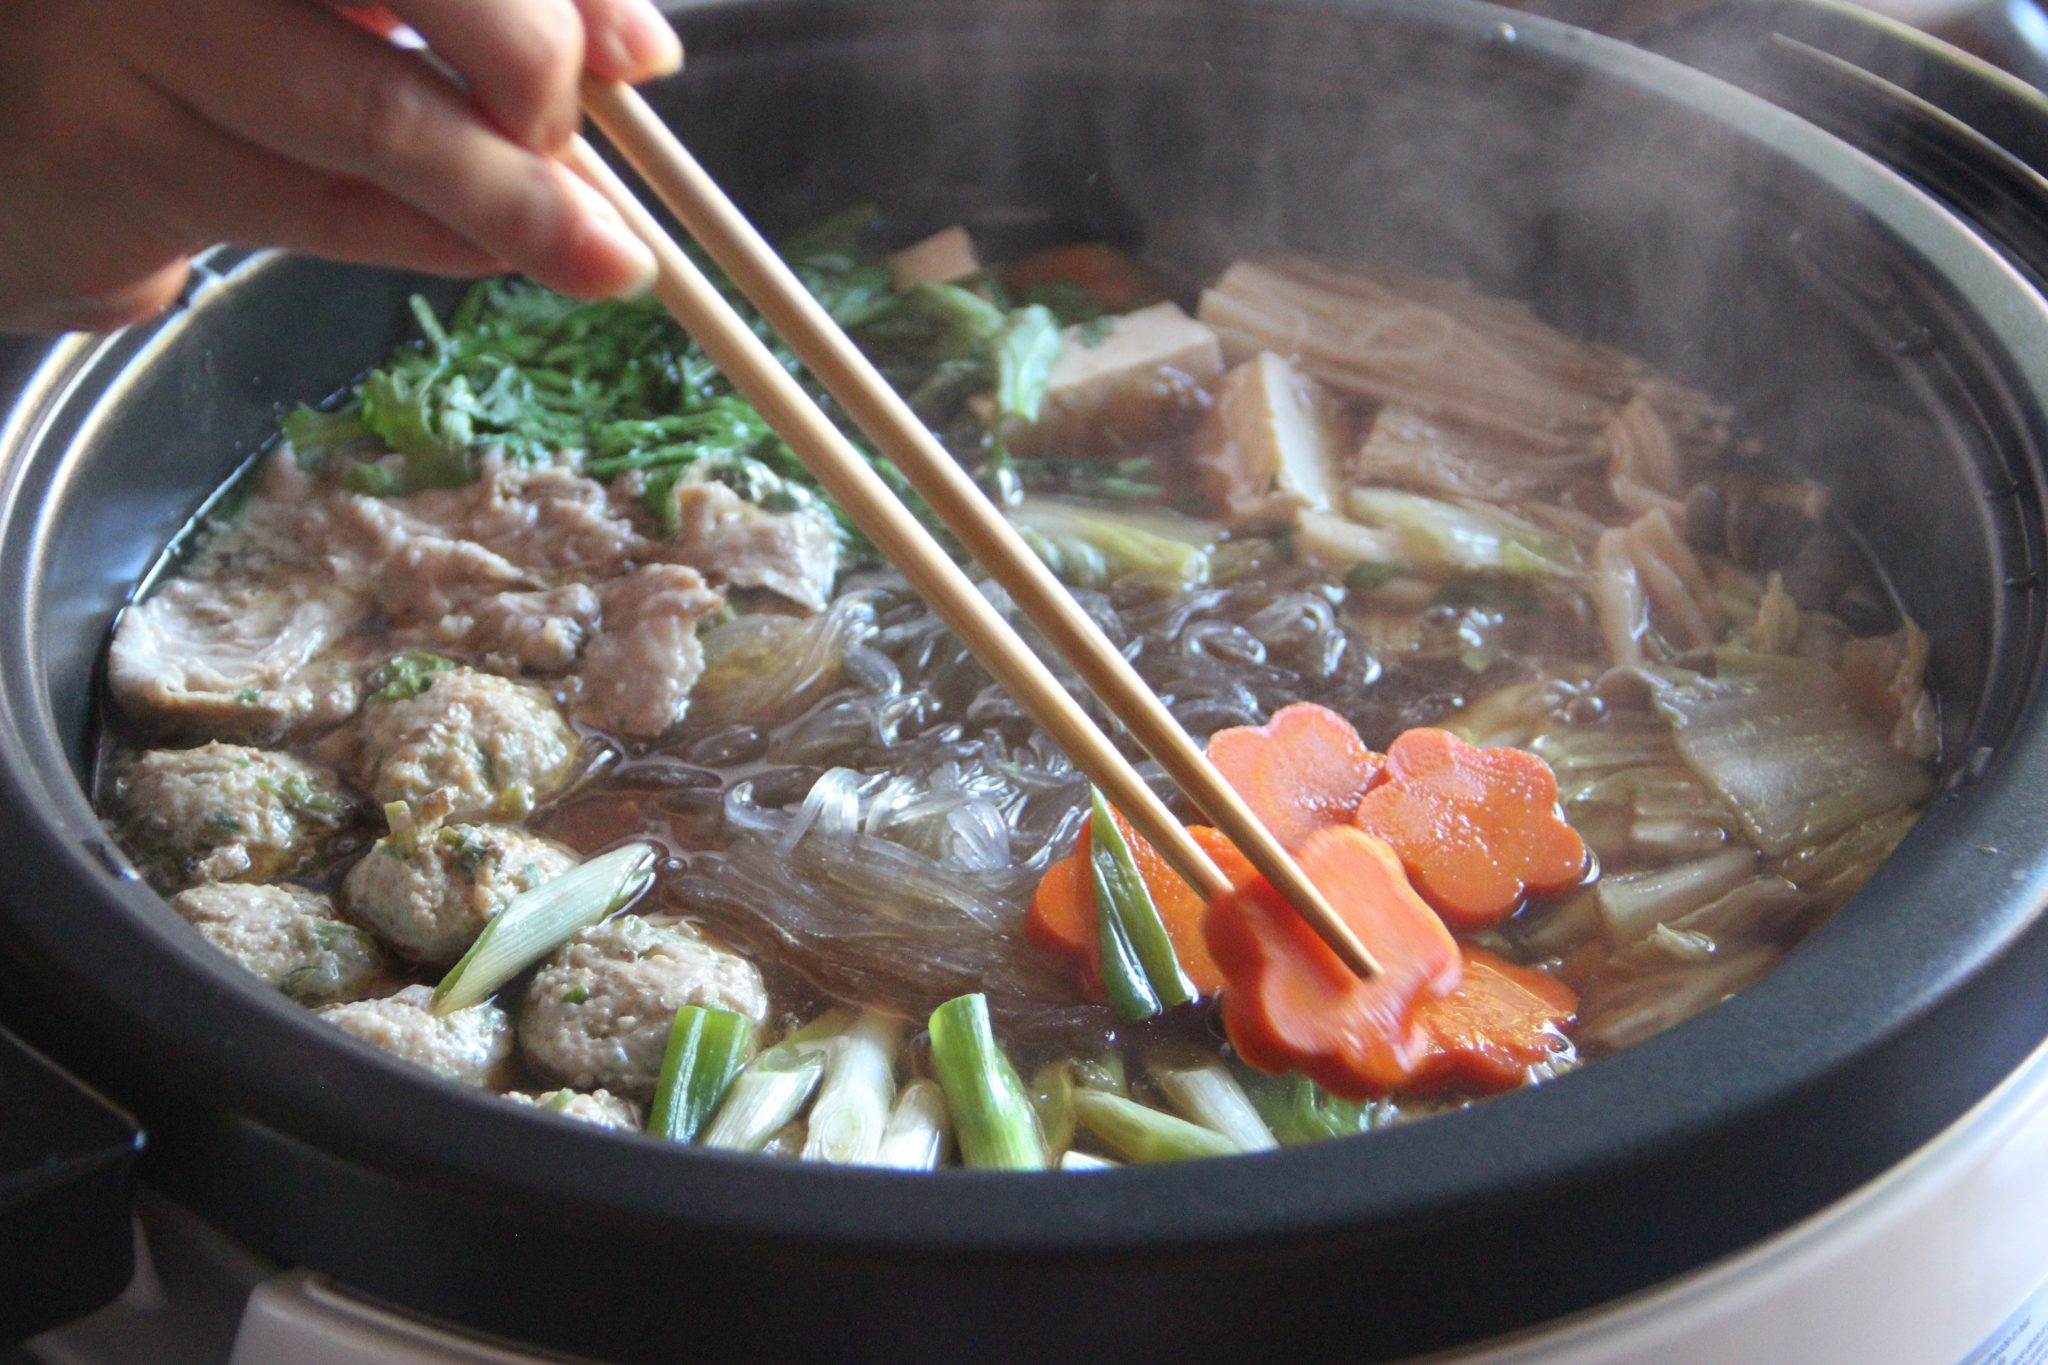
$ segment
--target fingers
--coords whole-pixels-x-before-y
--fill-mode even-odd
[[[583,21],[572,0],[395,0],[389,8],[421,35],[434,52],[465,77],[473,98],[494,124],[517,142],[547,154],[561,150],[578,125],[577,83],[584,65]]]
[[[683,64],[683,48],[668,20],[647,0],[575,0],[585,28],[585,68],[602,79],[638,82],[675,73]]]
[[[26,290],[27,298],[11,306],[0,305],[0,329],[33,333],[106,332],[149,320],[167,310],[179,298],[190,275],[189,262],[182,257],[104,291],[84,292],[64,281],[49,281],[47,288]]]
[[[220,0],[221,17],[207,44],[184,43],[169,29],[140,35],[157,43],[146,59],[166,93],[224,132],[282,158],[331,175],[367,182],[475,243],[482,251],[567,293],[588,297],[639,292],[655,274],[652,256],[598,197],[551,160],[505,140],[427,64],[361,32],[322,9],[290,0]],[[220,70],[237,71],[237,80],[221,81]]]

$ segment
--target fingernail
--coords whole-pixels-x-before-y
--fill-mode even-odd
[[[658,264],[652,251],[642,240],[621,222],[612,220],[597,220],[597,229],[608,241],[613,251],[628,263],[630,274],[625,281],[610,296],[618,299],[632,299],[646,294],[654,285],[658,272]]]
[[[633,3],[623,10],[619,36],[629,57],[628,66],[648,77],[671,75],[681,69],[685,57],[681,41],[664,16],[649,3]]]

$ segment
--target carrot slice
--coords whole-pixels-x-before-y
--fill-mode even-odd
[[[1313,833],[1296,852],[1298,864],[1376,956],[1383,970],[1370,981],[1357,979],[1264,878],[1257,878],[1213,902],[1206,923],[1208,943],[1227,980],[1221,1009],[1228,1037],[1244,1061],[1265,1071],[1298,1071],[1345,1098],[1370,1098],[1400,1089],[1430,1052],[1430,1039],[1411,1017],[1420,1002],[1455,990],[1463,969],[1458,947],[1436,914],[1413,892],[1392,849],[1353,827],[1341,826]]]
[[[1383,771],[1386,760],[1366,746],[1351,723],[1336,712],[1314,703],[1296,703],[1276,711],[1265,726],[1228,728],[1212,734],[1207,747],[1208,757],[1282,845],[1292,851],[1318,830],[1348,823],[1362,796]]]
[[[1537,755],[1510,748],[1477,749],[1444,730],[1419,728],[1401,735],[1389,749],[1385,768],[1356,806],[1355,826],[1387,843],[1398,853],[1415,887],[1453,929],[1476,930],[1496,924],[1514,912],[1526,896],[1561,890],[1580,882],[1588,866],[1585,845],[1558,812],[1556,776]]]
[[[1424,1001],[1415,1011],[1413,1021],[1427,1040],[1428,1051],[1417,1067],[1408,1088],[1422,1090],[1458,1086],[1484,1092],[1512,1089],[1524,1082],[1526,1069],[1553,1060],[1567,1046],[1561,1029],[1577,1014],[1578,996],[1568,984],[1541,970],[1521,966],[1469,944],[1464,949],[1464,973],[1456,990],[1448,996]]]
[[[1071,854],[1048,869],[1039,884],[1026,917],[1026,937],[1080,970],[1083,989],[1092,996],[1102,996],[1100,932],[1090,863],[1091,841],[1085,824]],[[1211,956],[1202,928],[1207,903],[1118,812],[1112,812],[1172,942],[1179,962],[1200,995],[1212,996],[1223,987],[1223,973]],[[1254,875],[1248,863],[1224,835],[1211,828],[1197,826],[1188,833],[1235,883],[1242,883]]]
[[[1095,307],[1108,314],[1126,311],[1153,300],[1157,291],[1130,257],[1105,243],[1093,242],[1055,247],[1027,256],[1003,269],[1002,284],[1011,292],[1022,292],[1036,285],[1062,283],[1080,287]]]

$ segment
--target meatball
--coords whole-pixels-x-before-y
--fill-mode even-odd
[[[127,847],[136,853],[153,883],[166,890],[219,881],[265,881],[292,876],[317,866],[356,821],[360,811],[330,771],[288,755],[216,742],[194,749],[149,751],[130,763],[117,780],[115,794]]]
[[[317,1015],[352,1035],[396,1057],[462,1083],[490,1087],[502,1085],[507,1078],[513,1050],[512,1029],[504,1011],[491,1003],[479,1004],[438,1017],[432,1013],[433,990],[417,984],[382,999],[326,1006],[316,1011]]]
[[[214,883],[188,889],[171,898],[170,905],[208,940],[249,971],[302,1005],[314,1006],[361,998],[385,987],[392,964],[381,946],[368,932],[337,917],[327,895],[297,886]]]
[[[602,1085],[635,1098],[646,1098],[654,1089],[674,1015],[685,1004],[729,1009],[761,1022],[768,1006],[760,973],[748,960],[704,940],[683,924],[656,924],[638,915],[622,915],[581,932],[550,957],[533,977],[521,1009],[518,1038],[532,1069],[560,1085],[584,1091]]]
[[[402,801],[417,803],[445,791],[449,818],[470,819],[500,815],[522,818],[533,805],[560,787],[569,775],[578,740],[546,693],[535,687],[463,667],[425,675],[416,694],[371,701],[357,723],[356,771],[361,784],[379,803]]]
[[[506,1093],[505,1098],[519,1104],[536,1107],[601,1127],[637,1131],[643,1127],[639,1109],[633,1102],[602,1089],[587,1093],[563,1089],[536,1095],[515,1091]]]
[[[349,910],[403,957],[428,964],[451,964],[465,952],[483,928],[515,895],[570,870],[578,863],[575,853],[549,840],[513,827],[454,823],[408,839],[396,831],[380,839],[350,871],[343,885]]]

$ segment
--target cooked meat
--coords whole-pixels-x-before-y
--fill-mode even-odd
[[[330,771],[288,755],[216,742],[195,749],[149,751],[130,763],[117,780],[115,794],[127,846],[141,857],[149,880],[166,891],[216,881],[264,881],[287,877],[318,865],[356,821],[360,811]]]
[[[383,999],[327,1006],[315,1011],[319,1016],[352,1035],[392,1055],[464,1084],[499,1087],[507,1081],[513,1050],[512,1027],[504,1011],[493,1004],[479,1004],[438,1017],[432,1013],[433,989],[416,984]]]
[[[377,941],[366,931],[337,917],[328,895],[299,886],[214,883],[191,888],[171,898],[170,905],[212,943],[246,969],[300,1004],[314,1006],[357,999],[387,988],[392,964]]]
[[[588,1093],[562,1089],[535,1095],[517,1091],[506,1092],[504,1098],[520,1104],[532,1106],[601,1127],[637,1131],[643,1127],[639,1107],[631,1101],[603,1089]]]
[[[829,600],[838,569],[840,543],[838,529],[829,513],[815,505],[782,512],[764,510],[721,483],[680,481],[670,493],[675,528],[674,556],[714,581],[732,587],[766,589],[813,611],[823,610]]]
[[[766,1016],[767,1001],[760,973],[747,959],[708,943],[683,923],[659,925],[630,913],[585,930],[550,957],[533,977],[521,1009],[518,1037],[531,1068],[560,1085],[585,1090],[601,1085],[637,1098],[652,1094],[675,1012],[686,1004],[731,1009],[758,1022]]]
[[[719,595],[707,587],[696,570],[678,565],[649,565],[602,588],[603,628],[584,654],[576,714],[588,724],[631,738],[654,739],[679,722],[686,712],[690,692],[703,669],[703,651],[696,637],[697,623],[721,604]]]
[[[356,708],[358,688],[351,660],[328,657],[328,651],[360,622],[367,608],[359,592],[347,583],[308,573],[257,576],[232,572],[216,576],[173,579],[150,598],[122,613],[108,656],[109,686],[121,708],[142,725],[193,735],[267,741],[294,731],[341,722]]]
[[[571,850],[523,830],[503,825],[453,824],[405,837],[397,831],[380,839],[350,871],[343,886],[349,911],[400,954],[414,961],[438,965],[452,963],[466,951],[484,927],[515,895],[574,868],[578,859]]]
[[[568,779],[578,740],[552,701],[541,689],[463,667],[434,674],[416,695],[368,704],[348,738],[355,745],[354,768],[360,783],[379,804],[402,800],[419,805],[438,793],[446,793],[448,819],[469,819],[502,815],[519,818]]]
[[[444,616],[396,631],[396,639],[405,646],[475,659],[491,672],[556,675],[572,667],[594,631],[601,613],[598,591],[586,583],[570,583],[556,588],[507,591],[488,594]]]

